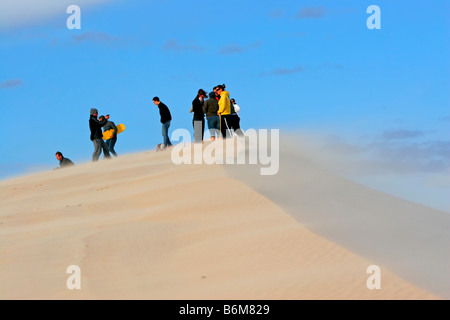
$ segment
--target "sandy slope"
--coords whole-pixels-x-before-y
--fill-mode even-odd
[[[117,159],[0,182],[0,299],[24,298],[28,299],[41,298],[75,299],[88,298],[210,299],[300,299],[308,298],[381,299],[436,298],[427,292],[399,278],[382,265],[382,289],[373,291],[366,289],[367,267],[373,263],[328,240],[312,233],[274,203],[237,180],[228,177],[221,166],[174,166],[171,161],[168,151],[124,156]],[[68,265],[79,265],[82,275],[82,290],[70,291],[66,286]]]
[[[304,226],[315,233],[354,252],[378,265],[383,265],[404,279],[421,287],[445,299],[450,299],[450,214],[391,196],[350,181],[335,174],[326,167],[317,164],[324,162],[322,158],[326,155],[314,151],[308,148],[293,148],[298,142],[282,140],[280,151],[280,169],[277,175],[269,176],[261,176],[258,166],[227,166],[226,170],[229,176],[241,180],[261,194],[271,199]]]

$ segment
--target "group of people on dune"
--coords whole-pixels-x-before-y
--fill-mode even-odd
[[[193,115],[194,141],[201,142],[204,140],[205,124],[207,122],[212,142],[217,138],[226,138],[232,136],[234,132],[238,135],[242,134],[240,127],[240,118],[239,114],[240,108],[236,103],[235,99],[230,99],[229,92],[225,90],[226,88],[225,84],[214,86],[212,93],[211,91],[209,94],[202,89],[199,89],[197,95],[193,101],[190,111]],[[169,138],[169,129],[172,118],[169,108],[165,104],[160,101],[159,97],[154,97],[153,102],[159,108],[161,119],[160,119],[162,126],[163,143],[157,146],[157,150],[162,150],[173,145]]]
[[[207,122],[212,141],[218,138],[228,138],[234,134],[243,135],[240,126],[240,108],[236,103],[235,99],[230,99],[230,95],[226,88],[225,84],[215,86],[209,94],[202,89],[199,89],[197,95],[193,101],[190,111],[193,115],[194,141],[198,143],[204,141],[205,124]],[[115,147],[117,140],[117,128],[114,122],[110,121],[110,115],[102,116],[98,117],[98,110],[92,107],[90,111],[89,127],[91,132],[90,139],[94,145],[94,152],[92,156],[92,162],[99,161],[102,151],[105,158],[111,158],[110,152],[117,157]],[[169,136],[169,128],[172,120],[172,116],[170,110],[158,97],[154,97],[153,102],[159,109],[162,128],[163,143],[157,145],[157,150],[163,150],[168,147],[172,146]],[[74,165],[70,159],[64,157],[62,153],[58,151],[56,157],[60,164],[60,168]],[[103,133],[112,130],[112,137],[105,142],[103,138]]]

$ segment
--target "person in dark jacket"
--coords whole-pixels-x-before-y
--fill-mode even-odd
[[[102,115],[99,120],[97,119],[98,115],[98,110],[93,107],[90,111],[90,116],[89,125],[91,133],[90,138],[94,145],[94,152],[92,158],[93,162],[98,161],[103,149],[103,151],[105,158],[110,158],[109,150],[106,144],[103,139],[102,127],[106,125],[107,121]]]
[[[172,118],[171,115],[169,108],[163,103],[162,103],[158,97],[154,97],[153,100],[154,104],[159,107],[160,117],[160,121],[162,125],[162,133],[164,140],[164,147],[168,147],[173,145],[172,144],[170,140],[168,132]]]
[[[113,154],[116,158],[118,156],[114,148],[117,141],[117,128],[114,122],[110,121],[110,116],[109,114],[105,116],[107,122],[103,128],[103,132],[105,132],[109,130],[113,130],[113,133],[111,138],[107,140],[106,141],[106,145],[108,146],[109,152]]]
[[[59,167],[55,169],[57,169],[67,167],[74,166],[74,163],[69,159],[64,157],[62,153],[58,151],[55,155],[57,160],[59,161]]]
[[[205,101],[203,108],[203,111],[206,115],[207,120],[208,124],[208,129],[210,130],[211,140],[213,141],[217,138],[219,137],[220,127],[220,118],[218,114],[219,106],[218,101],[216,98],[216,93],[214,92],[210,92],[209,95],[209,99]]]
[[[202,89],[199,89],[197,96],[193,101],[192,104],[192,109],[194,114],[193,118],[194,136],[194,141],[197,142],[202,142],[204,137],[205,121],[203,109],[204,101],[206,97],[207,93]]]

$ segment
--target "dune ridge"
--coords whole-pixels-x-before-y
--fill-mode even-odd
[[[437,299],[435,295],[404,280],[382,265],[382,290],[368,290],[366,268],[374,263],[335,243],[307,229],[279,206],[240,181],[229,177],[224,167],[216,165],[172,165],[169,151],[135,154],[93,164],[82,164],[72,168],[41,173],[0,182],[0,299]],[[67,275],[66,270],[69,265],[77,265],[81,268],[82,290],[68,290],[66,286]]]

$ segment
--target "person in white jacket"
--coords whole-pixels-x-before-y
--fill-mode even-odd
[[[233,104],[235,111],[239,117],[239,113],[240,109],[239,105],[236,104],[235,99],[231,99],[231,103]]]
[[[240,117],[239,115],[240,109],[239,105],[237,105],[234,98],[232,100],[231,98],[231,103],[234,109],[235,114],[232,114],[233,119],[232,124],[233,131],[239,136],[242,136],[242,131],[240,128]]]

